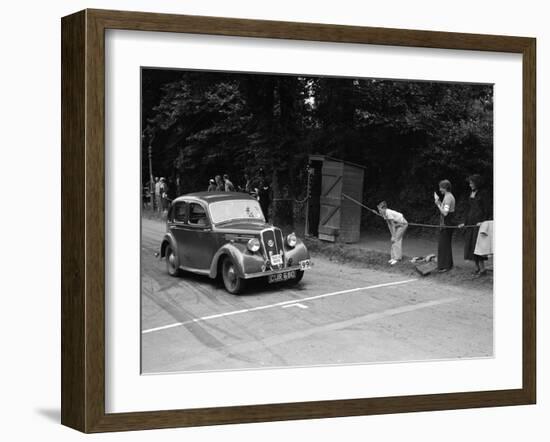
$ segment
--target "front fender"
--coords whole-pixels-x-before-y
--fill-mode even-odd
[[[243,253],[243,248],[237,243],[229,243],[223,245],[216,253],[212,259],[212,263],[210,265],[210,278],[218,278],[218,273],[219,265],[224,257],[228,256],[232,259],[236,266],[238,275],[242,277],[243,271],[243,263],[241,258]]]
[[[285,252],[286,261],[288,265],[298,265],[299,261],[306,260],[310,259],[310,255],[308,250],[304,243],[299,239],[298,239],[296,244],[294,248],[287,248]]]
[[[214,279],[218,276],[219,264],[221,263],[221,259],[228,255],[232,259],[236,267],[237,273],[239,277],[244,277],[245,270],[249,261],[259,261],[261,267],[264,261],[261,255],[251,253],[247,248],[245,244],[237,243],[229,243],[224,245],[217,251],[212,260],[209,276]]]
[[[237,273],[239,277],[245,277],[246,274],[258,274],[265,271],[266,263],[264,256],[260,253],[253,253],[248,250],[246,244],[238,243],[228,243],[221,247],[215,255],[212,261],[209,276],[213,278],[218,277],[220,260],[225,256],[230,256],[236,266]],[[293,249],[285,248],[285,266],[298,266],[300,261],[310,259],[310,255],[305,244],[299,240]]]

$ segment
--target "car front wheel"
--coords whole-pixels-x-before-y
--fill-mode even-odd
[[[304,271],[302,270],[297,270],[296,273],[296,277],[289,282],[292,284],[298,284],[302,279],[304,275]]]
[[[222,267],[222,277],[224,285],[227,291],[232,294],[238,294],[244,289],[245,281],[244,279],[238,276],[236,265],[230,257],[226,257],[223,262]]]
[[[166,262],[166,268],[169,275],[174,276],[178,276],[180,271],[179,268],[179,263],[178,258],[176,253],[169,244],[166,248],[165,256]]]

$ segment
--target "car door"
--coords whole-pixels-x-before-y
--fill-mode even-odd
[[[186,231],[188,203],[184,201],[180,201],[175,203],[169,214],[169,228],[176,241],[176,247],[180,266],[184,266],[184,250],[186,247]]]
[[[209,270],[214,255],[217,250],[215,236],[212,231],[212,226],[207,212],[206,205],[196,202],[189,202],[187,210],[188,216],[185,235],[187,247],[184,253],[184,265],[192,269],[203,270]]]

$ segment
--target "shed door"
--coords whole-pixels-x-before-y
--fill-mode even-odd
[[[319,238],[323,240],[334,241],[340,228],[341,208],[341,200],[343,176],[343,163],[325,160],[323,164],[322,175],[322,183],[320,201],[319,234]]]

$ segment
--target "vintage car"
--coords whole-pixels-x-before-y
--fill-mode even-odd
[[[234,294],[241,292],[244,288],[246,281],[255,278],[265,278],[270,283],[285,282],[298,283],[311,265],[310,255],[305,245],[292,233],[284,237],[281,230],[266,222],[258,201],[248,194],[232,192],[201,192],[180,196],[172,202],[167,215],[167,225],[160,249],[160,257],[165,259],[167,271],[171,276],[177,276],[181,270],[206,275],[213,279],[221,277],[227,291]]]

